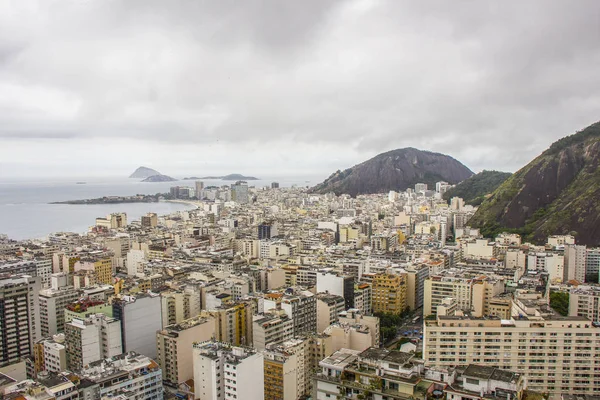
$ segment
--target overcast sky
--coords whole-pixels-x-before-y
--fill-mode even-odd
[[[44,176],[127,175],[142,164],[174,176],[236,172],[264,176],[328,176],[333,170],[347,168],[384,151],[408,146],[450,154],[476,172],[486,168],[515,172],[557,139],[600,120],[600,1],[373,1],[275,0],[271,1],[129,0],[0,0],[0,176]]]

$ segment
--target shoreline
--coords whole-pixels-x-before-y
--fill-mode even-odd
[[[191,205],[196,207],[196,209],[200,208],[200,201],[185,200],[177,199],[170,199],[168,200],[162,200],[162,202],[174,203]]]

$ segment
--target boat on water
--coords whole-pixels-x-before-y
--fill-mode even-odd
[[[76,182],[76,184],[81,185],[81,184],[85,184],[88,182]]]

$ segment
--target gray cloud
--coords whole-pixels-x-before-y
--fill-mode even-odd
[[[258,147],[267,154],[271,152],[284,171],[322,170],[326,177],[336,165],[342,169],[388,149],[409,146],[448,153],[474,169],[492,168],[515,171],[555,140],[598,120],[600,47],[600,3],[592,0],[574,2],[536,1],[506,5],[490,1],[445,2],[347,1],[160,1],[150,0],[83,2],[37,0],[0,5],[0,143],[12,142],[0,156],[5,160],[31,148],[31,142],[46,138],[45,149],[60,149],[66,139],[77,139],[78,145],[88,146],[126,139],[130,145],[154,143],[158,155],[165,143],[190,153],[189,168],[205,167],[194,155],[216,144],[223,158],[233,149]],[[57,165],[56,159],[39,154],[40,164]],[[131,151],[128,162],[150,161]],[[59,165],[67,170],[68,159]],[[90,162],[88,169],[102,166]]]

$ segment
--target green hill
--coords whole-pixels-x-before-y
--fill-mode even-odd
[[[487,196],[491,194],[495,189],[511,176],[511,173],[495,171],[489,171],[485,170],[466,179],[446,192],[443,197],[446,201],[453,197],[460,197],[464,199],[466,204],[477,206],[483,202]]]
[[[491,196],[484,201],[469,222],[471,226],[480,228],[484,236],[491,237],[504,230],[520,233],[528,240],[543,242],[547,235],[573,233],[580,244],[593,245],[600,245],[600,121],[577,133],[559,140],[553,144],[543,153],[510,177],[495,190]]]

